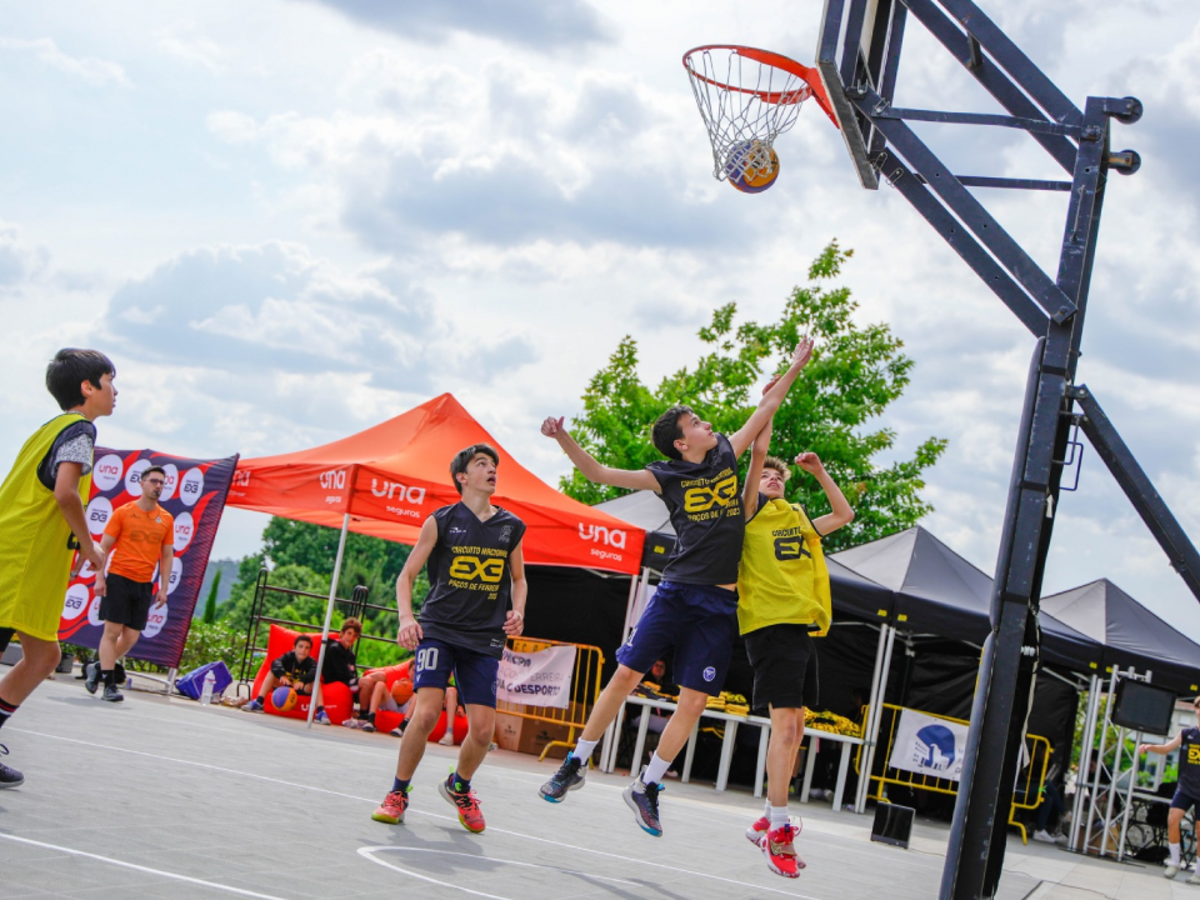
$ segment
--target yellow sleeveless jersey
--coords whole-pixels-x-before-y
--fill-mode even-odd
[[[825,636],[831,621],[831,598],[829,577],[819,535],[801,507],[781,499],[769,500],[761,495],[757,513],[747,522],[738,579],[738,615],[740,632],[744,634],[775,624],[815,625],[814,636]]]
[[[42,484],[37,473],[39,464],[64,429],[86,418],[76,413],[67,413],[56,417],[44,425],[28,439],[0,488],[0,628],[12,628],[36,638],[48,641],[56,641],[73,555],[67,545],[72,531],[61,515],[53,493]],[[81,477],[79,491],[85,505],[90,492],[91,474]]]

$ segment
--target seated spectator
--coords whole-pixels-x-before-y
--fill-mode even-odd
[[[381,710],[403,714],[404,718],[398,727],[391,732],[394,736],[401,737],[408,720],[408,716],[413,705],[414,696],[412,680],[407,678],[398,678],[390,689],[384,679],[372,680],[372,694],[366,715],[359,725],[351,724],[355,719],[348,719],[342,724],[352,727],[358,727],[367,732],[376,732],[376,715]],[[364,691],[367,682],[364,678]]]
[[[347,618],[341,628],[339,638],[335,641],[328,641],[322,666],[321,683],[345,683],[350,690],[352,703],[357,700],[361,708],[363,702],[359,692],[359,686],[356,655],[352,648],[362,634],[362,624],[356,618]],[[326,725],[331,724],[322,702],[321,688],[319,683],[316,689],[317,710],[315,714],[315,722]],[[368,705],[371,698],[367,698]]]
[[[295,638],[293,650],[289,651],[272,661],[270,671],[264,679],[258,697],[242,707],[245,712],[259,712],[264,709],[266,698],[279,686],[290,687],[299,694],[309,695],[313,693],[316,671],[316,662],[311,655],[313,640],[305,635],[300,635]]]

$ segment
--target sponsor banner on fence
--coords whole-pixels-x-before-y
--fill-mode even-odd
[[[888,763],[890,767],[933,777],[955,781],[960,780],[968,731],[966,724],[903,708],[894,733],[892,751]]]
[[[496,699],[516,704],[567,709],[571,696],[571,683],[575,665],[576,646],[552,646],[536,652],[516,652],[506,648],[499,666]]]
[[[113,511],[141,497],[140,477],[151,464],[164,467],[167,481],[158,503],[174,517],[174,560],[168,586],[168,604],[151,608],[147,626],[129,656],[173,668],[179,664],[238,456],[221,459],[189,459],[149,450],[114,450],[96,447],[91,492],[85,515],[93,540],[99,542]],[[58,639],[93,649],[98,648],[104,622],[99,617],[100,598],[95,593],[95,571],[86,564],[66,589]],[[158,590],[158,569],[153,575],[154,591]]]

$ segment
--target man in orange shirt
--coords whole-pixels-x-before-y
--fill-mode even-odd
[[[104,682],[103,700],[117,703],[125,699],[115,684],[115,663],[132,649],[146,625],[152,603],[158,609],[166,604],[173,561],[174,519],[158,502],[167,480],[164,468],[152,465],[140,474],[142,496],[136,501],[117,508],[106,526],[99,550],[108,563],[107,574],[103,568],[97,573],[95,592],[101,597],[100,618],[106,621],[99,648],[99,662],[90,664],[85,685],[94,694],[100,679]],[[159,589],[155,598],[153,584],[156,566],[159,570]]]

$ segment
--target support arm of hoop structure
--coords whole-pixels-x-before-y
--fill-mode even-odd
[[[337,595],[337,588],[340,577],[350,522],[350,515],[347,511],[343,517],[343,522],[333,571],[329,596],[323,626],[321,644],[318,656],[316,671],[316,685],[320,687],[333,610]],[[318,689],[314,689],[313,696],[310,702],[306,726],[311,729],[314,720],[317,707],[316,696]],[[350,480],[353,484],[353,473]]]
[[[1089,440],[1150,531],[1167,555],[1170,562],[1196,598],[1200,601],[1200,555],[1102,408],[1085,384],[1071,388],[1069,394],[1079,405],[1083,412],[1078,421]]]

